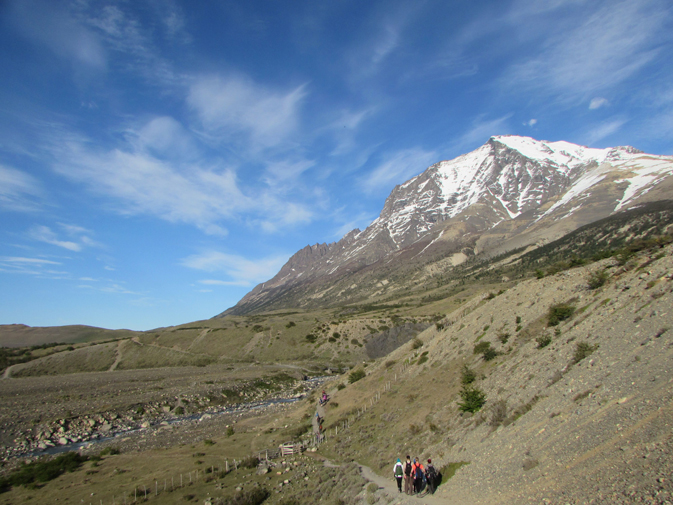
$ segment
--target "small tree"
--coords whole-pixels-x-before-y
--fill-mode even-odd
[[[575,307],[573,305],[562,303],[551,306],[548,313],[548,326],[556,326],[562,321],[569,319],[573,315],[575,311]]]
[[[476,372],[468,367],[467,364],[464,364],[461,373],[461,384],[466,385],[473,383],[477,377]]]
[[[589,275],[587,282],[589,289],[596,289],[603,286],[607,282],[608,276],[608,272],[604,269],[599,271],[594,272]]]
[[[473,413],[480,410],[486,402],[486,394],[481,389],[467,385],[461,389],[460,393],[461,399],[464,401],[458,403],[459,409],[460,411]]]
[[[366,372],[361,369],[357,369],[352,371],[349,375],[349,383],[354,383],[358,381],[366,376]]]

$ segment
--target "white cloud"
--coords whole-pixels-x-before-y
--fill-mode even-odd
[[[0,272],[25,275],[31,275],[52,278],[61,278],[68,273],[65,272],[57,272],[49,269],[54,265],[61,265],[62,263],[55,261],[38,258],[20,257],[0,257]]]
[[[597,109],[601,107],[605,106],[608,104],[608,100],[602,97],[596,97],[591,100],[591,101],[589,105],[589,110]]]
[[[13,26],[29,39],[41,45],[61,57],[69,60],[76,64],[98,69],[106,68],[106,56],[99,37],[95,33],[78,22],[71,12],[67,11],[62,2],[58,2],[31,0],[21,0],[10,3],[10,12]]]
[[[203,284],[212,285],[219,284],[249,286],[272,278],[287,261],[288,256],[278,256],[253,260],[236,255],[227,254],[212,250],[185,258],[181,261],[181,265],[194,269],[214,273],[221,272],[232,279],[225,281],[211,280],[199,281]]]
[[[81,142],[71,142],[59,148],[55,170],[64,176],[87,185],[92,191],[113,197],[121,201],[122,205],[117,206],[118,211],[124,214],[150,214],[172,222],[182,222],[195,225],[210,234],[227,234],[225,230],[217,222],[236,213],[248,211],[255,206],[255,202],[239,190],[235,172],[230,169],[203,168],[197,165],[175,165],[168,161],[158,159],[147,153],[117,149],[106,152],[94,152]]]
[[[587,145],[591,146],[616,132],[628,121],[626,119],[616,118],[603,123],[598,126],[591,129],[586,135],[587,141]]]
[[[77,252],[81,251],[82,247],[80,244],[71,241],[59,240],[58,236],[47,226],[36,225],[29,232],[29,236],[35,240],[36,240]]]
[[[39,207],[35,198],[42,194],[42,190],[41,186],[35,178],[21,171],[6,166],[0,165],[0,209],[3,208],[7,210],[27,212],[36,210]]]
[[[491,120],[484,120],[482,116],[477,117],[473,122],[469,130],[468,130],[451,143],[451,150],[458,155],[468,152],[485,143],[492,136],[505,134],[509,132],[508,122],[512,115],[510,114]]]
[[[525,124],[532,127],[533,126],[538,123],[537,119],[533,119],[535,118],[531,119],[526,123]]]
[[[646,65],[652,62],[659,52],[660,36],[666,28],[670,15],[664,4],[654,1],[637,2],[627,0],[619,2],[608,2],[598,9],[584,16],[582,22],[569,30],[564,24],[562,29],[557,29],[545,38],[537,55],[526,61],[513,66],[506,75],[506,80],[511,87],[525,87],[567,95],[582,95],[611,87],[630,77]],[[555,26],[550,19],[548,26],[551,31]]]
[[[238,140],[243,142],[244,146],[249,148],[260,147],[264,148],[276,146],[288,138],[297,129],[299,122],[299,108],[306,93],[304,85],[282,92],[264,87],[241,75],[201,77],[194,82],[190,88],[187,101],[197,114],[204,127],[211,134],[228,141]]]
[[[85,228],[75,225],[58,223],[59,227],[73,240],[64,240],[60,239],[57,233],[47,226],[39,225],[34,226],[29,230],[28,234],[30,238],[76,252],[81,251],[84,246],[93,247],[102,247],[102,244],[90,238],[91,232]]]
[[[384,191],[389,191],[394,186],[403,182],[420,173],[433,163],[437,161],[437,154],[433,151],[428,151],[418,148],[412,148],[386,154],[384,160],[362,180],[362,189],[367,192]]]

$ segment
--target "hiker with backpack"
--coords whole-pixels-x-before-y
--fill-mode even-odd
[[[422,490],[423,486],[423,481],[425,474],[425,470],[418,457],[414,459],[414,463],[412,466],[412,472],[414,493],[419,495]]]
[[[397,482],[398,492],[401,493],[402,491],[402,480],[404,476],[404,469],[400,459],[398,458],[393,470],[394,476]]]
[[[412,494],[412,488],[413,490],[412,484],[413,480],[412,475],[412,468],[413,466],[409,455],[406,455],[406,462],[404,466],[404,475],[405,487],[404,492],[409,495]]]
[[[436,485],[437,473],[435,468],[432,464],[431,459],[427,459],[427,466],[425,472],[428,490],[428,494],[434,494],[436,489]]]

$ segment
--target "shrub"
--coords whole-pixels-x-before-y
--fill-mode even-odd
[[[427,353],[424,353],[419,359],[417,363],[419,365],[420,365],[428,361],[428,358]]]
[[[256,488],[248,491],[242,491],[235,495],[234,497],[225,499],[224,505],[261,505],[271,494],[264,488]]]
[[[537,269],[535,272],[535,274],[536,278],[540,279],[544,278],[545,274],[541,269]]]
[[[475,345],[473,349],[473,354],[481,354],[485,351],[490,348],[491,343],[487,341],[483,341]]]
[[[333,339],[337,339],[341,337],[340,333],[338,332],[333,332],[333,335],[331,335],[335,338]]]
[[[228,426],[230,427],[227,427],[225,434],[228,438],[229,437],[233,436],[235,432],[233,427],[232,426]]]
[[[499,331],[497,335],[498,340],[503,344],[505,344],[507,343],[510,336],[510,333],[502,331]]]
[[[572,305],[564,303],[560,303],[552,306],[549,308],[548,317],[548,326],[556,326],[562,321],[569,319],[573,315],[575,311],[575,307]]]
[[[174,412],[174,414],[179,416],[184,414],[184,408],[181,406],[179,406],[175,408],[173,412]]]
[[[207,439],[203,441],[206,446],[211,446],[215,445],[215,443],[214,441],[210,439]]]
[[[474,346],[473,353],[476,354],[482,354],[482,356],[485,361],[489,361],[493,359],[499,355],[499,354],[495,349],[491,348],[491,343],[487,341],[478,343]]]
[[[537,346],[538,349],[541,349],[547,346],[551,343],[552,339],[551,335],[543,335],[541,336],[536,338]]]
[[[490,425],[494,427],[498,427],[504,422],[507,417],[507,400],[499,400],[492,404],[490,411],[491,413]]]
[[[471,369],[464,363],[461,373],[461,384],[466,385],[473,383],[477,377],[476,372]]]
[[[436,324],[435,322],[436,330],[440,331],[444,329],[444,324],[437,322]]]
[[[572,362],[575,364],[582,360],[593,353],[598,348],[598,344],[592,345],[586,342],[577,342]]]
[[[314,334],[307,334],[305,338],[309,343],[316,343],[314,342],[318,339],[317,338]]]
[[[252,331],[256,333],[261,332],[265,329],[264,328],[262,325],[255,325],[252,327]]]
[[[7,476],[0,479],[0,492],[8,491],[11,486],[24,486],[29,487],[34,486],[38,483],[44,483],[52,480],[67,472],[73,472],[79,468],[88,458],[75,452],[69,452],[48,461],[38,461],[28,464],[23,464],[15,471]]]
[[[423,346],[423,341],[418,338],[414,338],[412,342],[412,349],[414,350],[418,349]]]
[[[459,410],[463,412],[469,412],[473,413],[480,410],[486,402],[486,394],[478,388],[471,386],[463,386],[460,392],[460,396],[463,401],[458,403]]]
[[[349,383],[354,383],[358,381],[366,376],[366,372],[361,369],[357,369],[352,371],[349,375]]]
[[[499,354],[496,350],[490,347],[489,346],[482,354],[484,361],[490,361],[496,358]]]
[[[587,282],[589,289],[596,289],[603,286],[606,282],[608,278],[608,272],[604,269],[599,271],[594,272],[589,275]]]
[[[453,462],[449,463],[441,469],[440,473],[442,477],[443,482],[448,480],[454,476],[456,472],[461,466],[466,465],[471,463],[469,462],[462,461],[460,462]]]
[[[378,490],[378,486],[377,484],[372,482],[367,486],[367,490],[369,493],[373,493],[377,491]]]
[[[346,388],[346,385],[342,383],[339,383],[337,386],[337,390],[342,390]]]
[[[284,326],[288,329],[293,327],[297,325],[292,321],[289,322]]]
[[[257,456],[248,456],[241,461],[240,464],[241,467],[246,468],[252,469],[257,467],[259,463],[259,460]]]

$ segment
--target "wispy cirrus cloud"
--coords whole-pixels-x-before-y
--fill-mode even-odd
[[[671,39],[666,31],[671,19],[670,9],[666,8],[666,3],[655,0],[639,2],[625,1],[603,3],[599,8],[592,10],[577,23],[572,26],[560,24],[563,29],[557,29],[550,18],[546,22],[552,32],[547,34],[538,52],[526,60],[513,64],[505,74],[505,82],[511,87],[521,87],[560,95],[581,96],[600,90],[610,88],[622,82],[653,61],[659,54],[662,39]],[[566,3],[555,2],[554,9]],[[527,12],[527,16],[538,12]]]
[[[8,10],[12,25],[17,30],[25,37],[62,58],[69,60],[74,64],[96,69],[104,69],[107,64],[107,57],[99,36],[92,30],[79,21],[75,15],[63,3],[37,0],[10,1]]]
[[[389,192],[392,187],[424,171],[428,166],[437,161],[437,153],[433,151],[429,151],[419,148],[410,148],[386,154],[382,162],[380,163],[362,179],[362,187],[364,191],[368,193],[379,192]]]
[[[28,231],[28,236],[34,240],[57,246],[75,252],[79,252],[85,247],[102,247],[102,245],[91,238],[91,232],[85,228],[75,225],[59,223],[60,230],[67,235],[69,239],[63,239],[54,231],[50,227],[42,225],[35,225]]]
[[[241,256],[223,253],[218,251],[211,250],[184,258],[180,263],[186,267],[211,273],[221,273],[230,278],[226,280],[207,279],[199,282],[206,285],[230,285],[249,286],[272,278],[287,260],[289,256],[285,255],[252,260]]]
[[[491,136],[506,134],[510,131],[509,120],[512,116],[511,113],[497,118],[491,119],[487,119],[482,115],[475,118],[470,126],[470,128],[457,138],[451,142],[450,148],[456,155],[460,155],[485,143]],[[527,123],[531,126],[537,123],[537,120],[532,120]]]
[[[591,128],[586,135],[588,145],[591,146],[615,133],[621,129],[623,125],[627,123],[627,119],[623,118],[613,118],[610,120],[599,124]]]
[[[23,275],[30,275],[40,277],[45,277],[53,279],[61,279],[69,273],[53,269],[63,263],[57,261],[49,260],[42,258],[8,256],[0,256],[0,272]]]
[[[208,134],[225,141],[238,143],[250,149],[267,148],[277,146],[297,130],[299,123],[299,111],[302,101],[306,94],[306,85],[301,85],[287,91],[282,91],[263,86],[240,74],[214,75],[197,78],[190,87],[187,98],[187,102],[197,115]]]
[[[0,165],[0,209],[23,212],[36,211],[40,206],[40,198],[43,193],[43,189],[39,181],[30,175],[22,171],[2,165]]]

